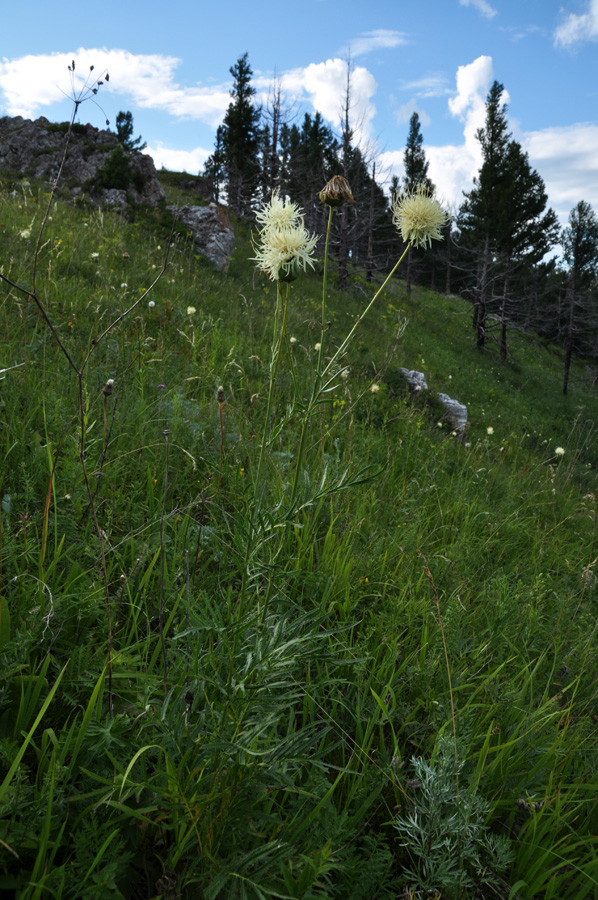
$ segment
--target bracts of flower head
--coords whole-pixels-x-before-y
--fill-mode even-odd
[[[418,184],[413,191],[394,196],[392,207],[393,223],[401,234],[403,241],[412,246],[431,246],[432,240],[443,240],[441,230],[450,220],[450,216],[440,203],[424,185]]]
[[[270,203],[264,205],[256,216],[260,228],[258,245],[253,245],[257,255],[253,258],[259,268],[275,281],[292,281],[309,265],[313,268],[312,255],[318,240],[318,235],[310,235],[304,225],[304,220],[299,207],[294,203],[281,200],[278,194],[273,193]]]
[[[318,194],[320,201],[332,207],[337,207],[342,205],[346,201],[355,202],[348,181],[342,176],[338,175],[332,177]]]

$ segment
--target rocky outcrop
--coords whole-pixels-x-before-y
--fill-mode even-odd
[[[467,407],[463,404],[444,393],[438,392],[436,396],[443,405],[446,411],[446,416],[456,434],[461,437],[464,435],[468,419]]]
[[[42,180],[53,188],[58,178],[61,194],[77,199],[84,198],[91,203],[123,210],[130,204],[157,206],[166,201],[166,194],[158,178],[152,158],[138,151],[126,152],[114,132],[76,123],[71,127],[67,153],[64,157],[68,128],[68,123],[55,124],[42,116],[34,121],[18,117],[2,117],[0,121],[0,171],[9,172],[22,181]],[[167,207],[170,211],[192,231],[198,252],[210,259],[218,269],[225,270],[235,246],[235,238],[225,209],[211,204],[206,206]]]
[[[227,210],[212,203],[206,207],[198,206],[168,207],[176,218],[183,223],[193,232],[195,245],[200,253],[212,261],[216,267],[222,271],[227,267],[235,246],[235,237],[229,222]]]
[[[43,180],[53,186],[60,174],[60,190],[75,197],[85,193],[93,203],[122,206],[124,201],[154,205],[165,199],[165,193],[157,178],[153,160],[147,155],[137,152],[126,153],[120,144],[116,134],[87,125],[73,124],[67,154],[61,171],[67,136],[68,125],[52,123],[43,116],[34,121],[17,117],[2,117],[0,121],[0,169],[28,179]]]
[[[468,412],[466,406],[443,392],[437,392],[436,396],[445,409],[445,413],[451,427],[459,438],[463,440],[468,420]],[[401,367],[400,369],[406,380],[410,390],[415,393],[423,390],[427,390],[428,386],[424,373],[414,370],[410,370]]]

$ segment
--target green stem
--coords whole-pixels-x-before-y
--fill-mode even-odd
[[[256,474],[254,481],[255,495],[255,506],[251,513],[245,553],[240,596],[244,597],[247,585],[249,561],[254,541],[256,515],[260,508],[262,493],[261,480],[266,446],[270,444],[270,437],[271,433],[270,422],[273,400],[274,386],[278,370],[283,340],[286,332],[286,321],[290,289],[290,285],[286,284],[286,290],[284,298],[282,292],[282,284],[279,280],[277,284],[277,296],[269,380],[269,386],[265,421]],[[281,315],[280,330],[278,327],[279,315]]]
[[[315,393],[317,380],[322,368],[322,362],[324,354],[324,339],[326,327],[326,311],[327,289],[328,260],[329,254],[329,245],[333,212],[333,207],[329,206],[329,213],[326,236],[324,262],[322,296],[321,313],[321,332],[316,377],[314,384],[314,391]]]
[[[375,294],[363,312],[358,318],[340,346],[330,360],[321,374],[322,380],[334,364],[341,356],[345,351],[350,343],[359,325],[366,316],[392,277],[412,246],[410,242],[393,268]]]
[[[368,313],[390,280],[405,257],[411,246],[411,242],[396,263],[363,312],[358,318],[340,346],[331,358],[325,368],[321,371],[321,364],[323,341],[321,341],[320,354],[311,397],[304,414],[301,431],[295,467],[295,473],[290,501],[291,507],[297,496],[302,460],[309,421],[321,394],[323,381],[333,366],[347,349],[360,323]],[[331,217],[330,215],[326,246],[326,256],[325,260],[323,296],[325,299],[327,278],[327,271],[326,264],[328,253],[328,241]],[[325,313],[324,298],[321,311],[324,318]],[[326,322],[323,318],[323,328]]]

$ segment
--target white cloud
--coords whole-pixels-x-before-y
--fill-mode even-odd
[[[441,74],[432,74],[423,78],[412,81],[402,85],[402,90],[415,93],[417,96],[426,98],[441,96],[451,92],[445,76]]]
[[[401,123],[407,122],[412,118],[413,113],[417,112],[421,123],[424,126],[428,126],[432,120],[430,118],[425,112],[419,108],[414,100],[410,100],[398,108],[395,113],[396,122]]]
[[[483,126],[485,118],[485,100],[493,75],[492,57],[482,55],[469,64],[458,67],[456,78],[456,94],[448,100],[449,111],[464,123],[464,143],[460,145],[430,146],[423,145],[429,164],[429,174],[439,193],[450,206],[457,207],[462,203],[464,190],[469,190],[482,161],[480,146],[475,137],[476,131]],[[403,165],[403,151],[391,151],[381,155],[383,166],[393,174],[402,175]]]
[[[181,62],[176,58],[157,54],[147,55],[136,55],[124,50],[92,49],[81,48],[74,52],[29,56],[0,62],[0,89],[4,95],[4,107],[8,115],[32,117],[43,107],[62,100],[73,93],[68,68],[74,58],[76,62],[75,91],[79,90],[89,71],[90,64],[95,66],[94,74],[108,70],[110,74],[110,81],[102,86],[97,100],[101,103],[102,94],[109,92],[124,95],[131,98],[139,107],[165,110],[176,116],[198,119],[214,127],[220,122],[231,99],[226,87],[181,87],[174,81],[174,71]]]
[[[157,169],[163,168],[177,172],[186,172],[194,174],[201,171],[207,158],[211,155],[212,150],[205,150],[204,148],[198,147],[190,151],[171,149],[158,142],[157,146],[148,146],[144,152],[151,156]]]
[[[378,49],[391,48],[408,43],[406,33],[385,29],[377,29],[361,35],[351,43],[348,49],[351,57],[355,57],[369,53],[374,50]]]
[[[497,10],[492,7],[486,0],[459,0],[461,6],[472,6],[478,9],[482,14],[488,18],[493,18],[497,14]]]
[[[588,4],[587,12],[579,15],[571,13],[563,23],[555,29],[554,39],[556,45],[569,46],[579,41],[590,40],[598,40],[598,0],[587,0]]]
[[[301,100],[309,99],[315,110],[336,126],[340,126],[347,89],[347,61],[336,57],[321,63],[313,63],[304,68],[299,68],[284,74],[283,85],[286,92]],[[377,89],[377,84],[372,74],[364,67],[356,66],[351,69],[350,94],[350,118],[357,143],[363,145],[371,138],[371,125],[376,109],[372,101]]]
[[[570,126],[550,128],[523,134],[521,141],[523,149],[528,152],[530,161],[544,180],[549,199],[549,203],[557,212],[562,223],[566,222],[570,210],[581,200],[588,201],[598,212],[598,157],[595,150],[598,145],[598,125],[590,123],[578,123]]]
[[[493,69],[492,58],[488,56],[480,56],[470,64],[458,67],[456,78],[457,86],[457,94],[448,101],[450,113],[464,121],[465,152],[469,155],[473,172],[477,171],[481,163],[481,150],[475,136],[478,129],[484,126],[486,97],[493,75]],[[503,92],[503,101],[508,101],[508,94]]]
[[[518,138],[532,165],[544,180],[550,206],[555,209],[562,225],[565,225],[570,211],[581,199],[586,200],[598,211],[598,123],[577,123],[569,126],[549,128],[533,132],[519,132]],[[462,204],[464,191],[469,191],[482,163],[481,149],[475,136],[476,130],[484,124],[486,94],[493,75],[491,57],[480,57],[469,65],[459,67],[457,74],[457,92],[448,102],[450,112],[462,120],[464,140],[462,144],[438,146],[423,145],[429,164],[429,173],[440,195],[455,209]],[[391,151],[381,155],[381,162],[390,174],[403,175],[403,151]],[[503,101],[509,100],[505,92]]]

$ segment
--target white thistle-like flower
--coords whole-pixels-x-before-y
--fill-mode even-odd
[[[278,228],[294,227],[303,221],[299,206],[293,202],[281,200],[278,194],[274,191],[270,203],[265,204],[260,211],[256,213],[256,220],[263,230],[272,227]]]
[[[424,185],[418,184],[413,191],[395,196],[392,206],[393,223],[401,233],[403,241],[416,247],[421,246],[431,245],[432,240],[442,240],[441,228],[449,222],[450,216]]]
[[[492,426],[488,426],[486,430],[488,435],[493,435],[494,431],[493,427]]]
[[[554,452],[555,456],[562,457],[565,453],[565,449],[559,446],[560,447],[556,447]]]
[[[188,306],[187,309],[187,315],[191,316],[195,314],[196,312],[196,307],[192,306]]]
[[[259,246],[255,247],[256,255],[253,259],[261,270],[274,281],[290,281],[296,278],[300,270],[305,270],[308,264],[313,267],[312,254],[318,240],[318,235],[310,235],[304,225],[304,220],[296,204],[282,201],[277,194],[273,194],[270,203],[265,205],[257,215],[258,222],[262,224]]]

